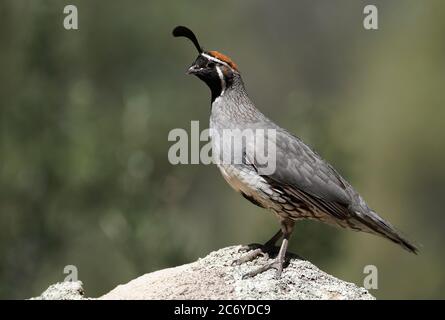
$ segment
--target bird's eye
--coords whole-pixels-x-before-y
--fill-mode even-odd
[[[209,62],[207,66],[209,68],[214,68],[215,67],[215,63],[211,62]]]

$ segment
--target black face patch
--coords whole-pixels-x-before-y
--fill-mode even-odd
[[[218,63],[214,61],[210,60],[200,54],[195,61],[193,65],[201,69],[194,74],[207,84],[211,91],[212,97],[212,102],[220,95],[222,91],[222,87],[221,80],[216,67]]]
[[[211,60],[201,55],[196,59],[195,64],[195,65],[199,67],[199,68],[214,69],[215,69],[217,64],[219,65],[218,63]]]
[[[208,59],[201,55],[199,55],[194,64],[199,67],[202,68],[204,68],[208,65],[206,64],[210,61]]]
[[[219,96],[221,95],[222,91],[228,88],[232,85],[233,79],[233,70],[224,63],[220,63],[211,59],[210,59],[203,55],[199,55],[196,59],[192,67],[194,71],[192,73],[206,83],[211,90],[212,98],[212,102]]]

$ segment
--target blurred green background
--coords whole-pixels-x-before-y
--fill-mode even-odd
[[[347,178],[374,209],[423,246],[419,256],[412,255],[385,240],[370,235],[341,230],[313,222],[298,223],[289,248],[336,276],[363,286],[363,267],[371,263],[379,267],[379,288],[371,292],[379,298],[445,298],[444,216],[445,142],[445,1],[372,1],[379,9],[379,31],[368,31],[363,28],[363,8],[369,1],[256,1],[119,1],[1,0],[0,5],[0,298],[26,298],[40,294],[48,285],[64,279],[64,265],[76,265],[88,296],[97,296],[144,273],[193,261],[220,247],[266,241],[279,227],[274,216],[254,206],[230,189],[214,166],[169,164],[167,132],[176,127],[190,131],[190,120],[200,120],[202,130],[208,126],[210,91],[197,79],[184,74],[197,55],[189,42],[170,36],[175,25],[184,24],[196,32],[203,46],[229,54],[239,66],[251,98],[264,113],[308,142]],[[68,31],[63,28],[63,7],[75,3],[79,12],[79,31]]]

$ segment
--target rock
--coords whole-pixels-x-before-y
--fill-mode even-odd
[[[218,250],[195,262],[146,274],[135,279],[124,285],[120,285],[98,299],[140,299],[300,299],[375,299],[368,291],[353,284],[338,279],[322,271],[309,262],[289,253],[290,260],[289,264],[283,271],[281,278],[276,278],[276,270],[269,270],[252,278],[242,279],[244,274],[257,268],[268,262],[266,256],[238,266],[231,263],[246,253],[240,252],[240,246],[233,246]],[[63,282],[52,285],[40,296],[32,299],[47,300],[78,300],[85,299],[82,281]]]
[[[31,300],[79,300],[84,299],[84,295],[83,284],[81,281],[75,281],[71,282],[67,281],[68,282],[60,282],[52,285],[38,297],[34,298],[31,298]]]
[[[309,262],[291,254],[290,263],[283,271],[281,278],[277,279],[275,270],[269,270],[252,278],[242,279],[244,274],[261,266],[268,261],[265,256],[239,266],[232,265],[233,261],[246,253],[240,253],[240,246],[234,246],[218,250],[195,262],[177,267],[165,269],[143,275],[124,285],[120,285],[99,299],[375,299],[368,291],[353,284],[338,279],[322,271]]]

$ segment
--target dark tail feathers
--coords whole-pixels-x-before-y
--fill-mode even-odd
[[[358,213],[356,219],[358,220],[368,228],[370,229],[369,232],[386,238],[395,243],[399,245],[406,250],[415,254],[418,254],[419,250],[418,247],[408,240],[389,223],[383,219],[374,212],[370,211],[369,213],[365,215]]]

